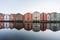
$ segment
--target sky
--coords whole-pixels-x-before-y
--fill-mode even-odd
[[[41,13],[44,12],[46,13],[51,12],[56,12],[60,13],[60,0],[0,0],[0,13],[8,14],[15,13],[15,14],[18,13],[25,14],[27,12],[34,13],[32,12],[37,11]]]

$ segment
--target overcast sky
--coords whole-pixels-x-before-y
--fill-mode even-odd
[[[45,13],[50,12],[58,12],[59,14],[60,10],[60,0],[0,0],[0,12],[6,14],[14,13],[18,13],[25,14],[27,12],[31,12],[31,13],[35,11],[39,11],[40,13],[43,12],[47,12]]]

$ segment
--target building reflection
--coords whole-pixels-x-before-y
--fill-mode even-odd
[[[0,22],[0,29],[5,29],[10,28],[11,29],[15,28],[15,29],[19,30],[23,28],[28,31],[33,30],[31,31],[38,32],[41,30],[42,31],[46,31],[46,29],[48,29],[52,31],[59,31],[60,29],[60,23],[26,23],[14,22]]]
[[[60,23],[49,23],[51,24],[46,24],[48,25],[47,28],[53,31],[59,31],[60,29]]]

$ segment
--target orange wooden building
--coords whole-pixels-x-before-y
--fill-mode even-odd
[[[24,23],[25,21],[24,25],[24,29],[29,30],[33,29],[32,28],[32,23],[29,22],[32,21],[32,14],[28,12],[29,13],[24,14]]]
[[[0,21],[4,21],[4,14],[0,13]],[[4,22],[0,22],[0,29],[4,28]]]

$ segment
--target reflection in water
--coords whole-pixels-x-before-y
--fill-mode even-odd
[[[23,23],[14,23],[14,26],[13,27],[17,29],[18,29],[18,30],[23,28]]]
[[[47,23],[47,29],[49,29],[53,31],[57,31],[60,30],[60,23]]]
[[[59,35],[60,35],[60,32],[58,30],[60,30],[60,25],[59,25],[60,23],[33,23],[32,26],[30,25],[33,28],[30,30],[30,28],[28,26],[29,26],[29,24],[26,24],[27,26],[25,26],[25,24],[22,23],[14,23],[14,22],[9,22],[9,24],[5,22],[2,23],[1,21],[0,26],[1,29],[0,29],[0,38],[1,40],[49,40],[50,39],[50,40],[53,39],[54,40],[60,39],[60,36]],[[26,30],[24,27],[28,27]],[[6,23],[5,25],[4,23]],[[55,32],[56,30],[57,32]],[[49,29],[51,29],[49,30]],[[53,30],[51,31],[51,30]],[[20,24],[21,24],[21,25]],[[30,31],[29,30],[30,30]],[[39,32],[40,31],[40,32]],[[54,31],[54,32],[53,32]]]
[[[33,23],[32,26],[32,30],[36,32],[40,31],[40,23]]]
[[[46,31],[44,30],[49,29],[53,31],[57,31],[60,30],[60,23],[26,23],[14,22],[0,22],[0,29],[5,29],[3,28],[7,29],[10,28],[11,29],[15,28],[15,29],[19,30],[23,28],[28,31],[33,30],[35,32],[37,32],[41,30],[42,31]]]

